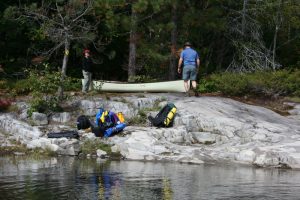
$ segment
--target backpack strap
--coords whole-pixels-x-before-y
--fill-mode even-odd
[[[173,104],[169,106],[171,106],[173,105],[173,107],[170,107],[171,109],[167,115],[166,119],[164,121],[164,125],[167,127],[172,125],[176,112],[177,109],[175,105]]]
[[[104,110],[106,111],[103,111],[101,116],[100,119],[101,122],[104,123],[108,114],[108,111]]]

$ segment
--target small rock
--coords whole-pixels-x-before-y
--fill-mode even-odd
[[[104,151],[100,149],[99,149],[95,152],[97,153],[97,157],[104,158],[107,156],[107,153]]]
[[[22,156],[26,154],[23,152],[14,152],[14,155],[18,156]]]
[[[190,133],[192,134],[194,141],[194,142],[198,143],[207,144],[212,144],[216,142],[216,135],[214,134],[212,134],[208,132],[194,132]]]

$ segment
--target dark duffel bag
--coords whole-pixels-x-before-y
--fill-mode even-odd
[[[78,139],[79,137],[79,135],[77,131],[63,131],[59,132],[50,132],[47,134],[48,138],[63,138],[61,137],[70,138],[74,138]]]

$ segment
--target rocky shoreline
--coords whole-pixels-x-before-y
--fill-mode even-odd
[[[0,113],[0,139],[2,148],[13,146],[17,143],[24,145],[28,149],[40,149],[50,151],[60,155],[76,156],[82,154],[82,146],[88,141],[98,141],[111,147],[109,151],[119,154],[124,158],[130,160],[167,161],[201,164],[202,163],[239,163],[264,167],[292,168],[296,169],[300,168],[300,104],[291,104],[290,116],[282,116],[268,109],[239,102],[228,98],[218,97],[185,97],[181,94],[161,93],[157,94],[126,94],[111,96],[88,96],[84,97],[75,95],[66,105],[68,112],[54,113],[47,115],[40,113],[34,113],[30,118],[27,113],[29,107],[25,101],[15,101],[16,111],[8,113]],[[177,107],[178,111],[172,128],[155,128],[146,123],[139,125],[128,125],[123,132],[107,139],[96,138],[93,133],[88,133],[80,130],[80,139],[69,139],[65,138],[53,139],[47,138],[47,133],[65,130],[76,130],[76,118],[83,114],[93,119],[99,107],[117,112],[122,111],[127,121],[145,121],[147,114],[155,115],[158,111],[158,106],[162,107],[168,102],[173,102]],[[98,149],[85,156],[107,157],[108,152]]]

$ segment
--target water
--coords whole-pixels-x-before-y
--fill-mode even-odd
[[[130,200],[139,199],[176,199],[180,200],[191,199],[239,199],[276,199],[280,200],[285,199],[300,199],[300,171],[272,169],[265,169],[240,166],[214,165],[193,165],[174,163],[160,163],[128,161],[116,161],[106,162],[100,159],[86,159],[82,160],[71,157],[62,157],[39,160],[23,157],[2,157],[0,160],[0,199],[6,200],[11,199],[39,199],[43,200],[54,199],[126,199]]]

